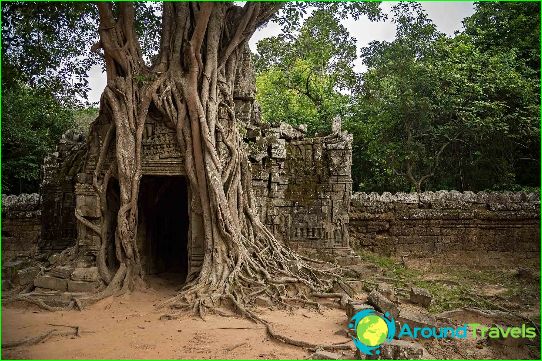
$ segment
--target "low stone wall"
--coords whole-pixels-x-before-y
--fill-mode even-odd
[[[35,193],[33,194],[9,195],[2,195],[2,260],[13,259],[19,257],[31,257],[36,255],[38,251],[38,243],[41,237],[41,205],[40,196]]]
[[[418,259],[440,261],[451,264],[494,266],[505,264],[521,265],[522,262],[538,262],[540,254],[540,201],[538,193],[501,193],[440,191],[438,192],[383,194],[355,193],[352,198],[350,213],[349,231],[351,239],[351,246],[355,249],[364,249],[410,261]]]

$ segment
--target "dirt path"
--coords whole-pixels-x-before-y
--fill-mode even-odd
[[[173,359],[304,359],[310,354],[301,348],[285,345],[268,339],[263,327],[240,317],[224,317],[209,315],[206,321],[188,314],[173,320],[159,319],[165,312],[155,310],[153,305],[175,292],[162,280],[154,280],[152,289],[112,299],[106,299],[83,311],[47,312],[25,304],[4,305],[2,312],[2,343],[39,335],[53,328],[62,329],[51,324],[81,326],[81,337],[69,337],[54,336],[42,343],[32,346],[23,346],[3,351],[2,358],[43,359],[142,359],[146,358]],[[327,309],[320,313],[313,310],[302,309],[291,312],[270,310],[262,308],[257,311],[266,319],[273,322],[277,330],[289,336],[317,343],[330,343],[348,341],[339,331],[346,328],[345,312],[337,309]]]

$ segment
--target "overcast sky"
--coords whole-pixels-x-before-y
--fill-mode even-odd
[[[453,35],[455,31],[462,30],[462,20],[466,17],[471,15],[474,11],[472,2],[422,2],[422,6],[436,25],[439,31],[443,32],[449,35]],[[374,40],[383,41],[383,40],[390,41],[394,39],[395,35],[395,28],[390,19],[386,21],[376,22],[371,22],[364,17],[356,21],[349,19],[342,21],[343,24],[357,41],[358,50],[362,47],[367,46],[369,42]],[[89,84],[91,89],[89,93],[89,102],[98,102],[106,82],[106,78],[99,66],[94,66],[89,73]],[[257,42],[264,38],[280,34],[280,28],[277,24],[271,23],[265,27],[260,29],[255,33],[250,41],[250,48],[255,51]],[[384,12],[388,13],[395,2],[384,2],[381,6]],[[355,64],[355,70],[360,72],[365,70],[359,58]]]

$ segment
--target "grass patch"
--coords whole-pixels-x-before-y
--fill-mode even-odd
[[[531,281],[519,279],[510,270],[502,269],[474,269],[463,266],[438,266],[430,272],[436,279],[423,279],[428,274],[419,270],[410,268],[392,258],[368,251],[357,251],[363,260],[381,268],[383,274],[394,287],[407,289],[413,286],[427,289],[433,295],[433,301],[429,309],[432,314],[462,307],[470,307],[491,308],[491,304],[497,304],[505,302],[518,302],[522,305],[535,305],[539,303],[540,287],[538,281]],[[481,290],[487,286],[502,287],[507,290],[497,296],[481,296]]]

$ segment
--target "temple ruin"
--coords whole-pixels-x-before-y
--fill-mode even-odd
[[[351,136],[336,126],[331,134],[318,137],[307,137],[303,126],[295,127],[285,124],[266,124],[261,122],[255,98],[254,77],[248,56],[237,74],[238,90],[234,95],[236,116],[242,131],[252,169],[252,183],[261,219],[277,238],[296,250],[309,252],[316,250],[331,254],[350,254],[348,231],[348,213],[352,187],[351,172]],[[114,238],[116,226],[116,215],[119,209],[119,185],[113,177],[107,187],[106,204],[101,204],[93,179],[109,127],[109,120],[100,114],[91,126],[92,130],[89,136],[68,132],[59,143],[57,150],[46,159],[43,168],[44,179],[41,188],[41,232],[36,252],[61,252],[74,245],[78,256],[67,265],[52,266],[48,272],[37,277],[34,283],[38,289],[74,292],[85,292],[98,290],[104,286],[96,270],[98,253],[102,244],[99,234]],[[185,163],[173,125],[153,116],[151,111],[145,123],[141,153],[142,163],[142,175],[139,192],[137,234],[136,239],[144,274],[178,273],[183,280],[193,279],[198,273],[204,257],[203,238],[188,235],[199,230],[189,227],[194,205],[190,204],[190,189],[185,170]],[[107,265],[111,270],[117,267],[113,242],[106,242],[111,246],[105,251]],[[115,160],[115,151],[112,145],[99,168],[103,174]]]
[[[426,259],[456,260],[473,265],[489,265],[503,261],[539,262],[539,195],[523,193],[426,192],[419,194],[352,194],[351,164],[352,160],[352,136],[340,128],[340,122],[334,119],[331,134],[307,137],[304,126],[262,123],[255,97],[255,82],[249,56],[245,56],[237,72],[234,110],[251,164],[252,186],[261,220],[276,237],[295,251],[344,264],[357,257],[353,250],[367,249],[404,259]],[[107,265],[111,269],[117,268],[114,242],[107,242],[109,249],[101,250],[100,232],[107,237],[114,237],[116,214],[119,209],[119,185],[113,178],[107,187],[106,204],[100,204],[93,178],[108,129],[108,120],[101,115],[93,122],[90,136],[70,131],[63,136],[54,152],[45,159],[40,195],[2,196],[2,248],[5,290],[22,285],[35,286],[34,293],[64,305],[73,293],[97,291],[105,286],[97,270],[97,252],[105,252]],[[137,243],[144,274],[176,273],[181,283],[197,276],[204,257],[202,237],[192,237],[191,233],[201,231],[189,226],[193,210],[183,157],[173,126],[150,112],[145,124],[141,151],[142,177],[139,190]],[[103,171],[115,160],[115,151],[109,151],[104,158]],[[42,268],[35,265],[36,257],[42,264]],[[59,300],[58,293],[64,293],[66,297]]]

